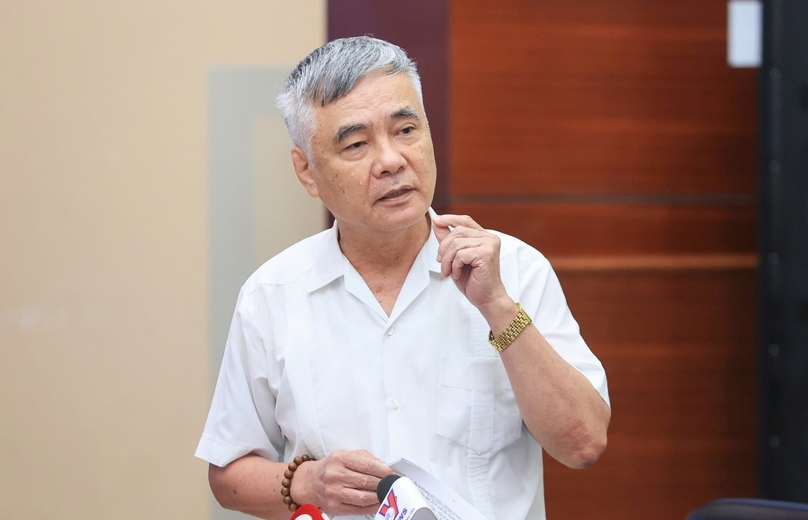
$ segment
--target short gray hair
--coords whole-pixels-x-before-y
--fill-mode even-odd
[[[283,90],[276,100],[277,106],[285,122],[294,145],[300,147],[310,157],[311,138],[316,130],[316,122],[312,108],[317,104],[324,106],[346,95],[360,79],[378,70],[383,70],[390,75],[402,72],[409,76],[423,105],[423,100],[420,79],[415,62],[409,58],[404,50],[394,44],[368,36],[360,36],[333,40],[316,49],[300,62],[287,79]]]

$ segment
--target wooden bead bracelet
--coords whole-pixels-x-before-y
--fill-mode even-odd
[[[309,455],[303,455],[294,458],[288,465],[288,469],[284,473],[284,480],[283,478],[280,492],[283,497],[283,502],[287,505],[289,510],[293,513],[300,505],[294,502],[291,496],[291,485],[292,479],[297,468],[305,462],[313,460]]]

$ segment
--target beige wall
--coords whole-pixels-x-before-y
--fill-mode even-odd
[[[208,353],[207,76],[210,66],[292,64],[325,39],[325,0],[285,0],[105,1],[7,0],[0,4],[0,519],[197,519],[210,517],[205,464],[191,457],[203,424],[209,398]]]

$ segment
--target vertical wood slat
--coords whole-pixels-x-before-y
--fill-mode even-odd
[[[434,146],[438,175],[433,206],[438,212],[445,212],[448,207],[448,134],[449,130],[448,117],[449,113],[448,92],[449,77],[448,60],[448,8],[446,0],[411,0],[407,2],[375,2],[371,0],[328,0],[328,40],[349,36],[370,35],[389,41],[405,49],[410,57],[416,61],[422,81],[423,100],[428,117]]]

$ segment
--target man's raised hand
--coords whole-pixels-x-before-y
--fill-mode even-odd
[[[441,263],[441,274],[445,277],[451,275],[460,291],[467,297],[470,302],[483,312],[489,306],[509,299],[501,279],[499,258],[500,250],[500,240],[498,236],[485,230],[469,216],[446,214],[433,219],[432,224],[437,238],[440,243],[437,260]]]

